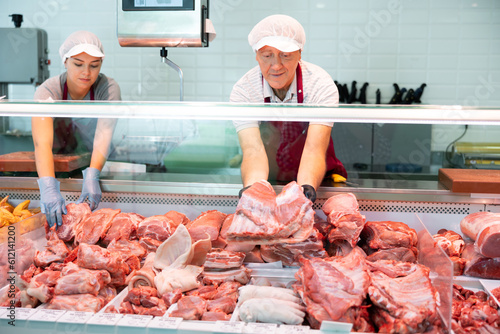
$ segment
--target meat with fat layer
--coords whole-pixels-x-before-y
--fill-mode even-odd
[[[470,242],[466,242],[462,257],[466,262],[464,269],[464,275],[489,279],[500,279],[500,258],[492,258],[486,257],[481,254],[477,252],[474,243]]]
[[[97,296],[101,288],[102,288],[111,282],[111,278],[109,272],[105,270],[91,270],[78,267],[76,264],[68,263],[61,272],[61,275],[56,284],[54,290],[54,294],[59,295],[84,294],[89,294]]]
[[[74,311],[87,312],[91,312],[96,313],[104,306],[104,302],[102,296],[95,296],[92,294],[84,293],[86,294],[58,295],[54,296],[51,300],[46,306],[47,309],[52,309]]]
[[[361,328],[368,328],[366,319],[359,316],[363,311],[362,305],[368,290],[370,280],[364,252],[356,246],[347,256],[341,256],[322,259],[300,259],[301,266],[295,276],[298,282],[292,287],[300,295],[307,309],[309,322],[316,328],[324,321],[352,322],[354,330]]]
[[[150,238],[162,242],[170,237],[174,232],[176,227],[170,218],[163,215],[156,215],[145,218],[138,224],[137,235],[140,239],[145,238]]]
[[[403,247],[412,249],[416,247],[418,239],[416,231],[408,226],[407,224],[401,222],[387,221],[367,221],[361,234],[363,242],[368,248],[364,248],[367,254],[372,254],[370,250],[387,249],[391,249],[399,247]]]
[[[210,210],[200,214],[196,219],[186,224],[186,226],[194,243],[195,241],[206,239],[208,234],[212,242],[218,239],[220,230],[225,219],[227,215],[223,213],[216,210]]]
[[[241,252],[235,252],[219,249],[213,249],[207,254],[204,266],[205,270],[217,270],[226,269],[237,268],[241,267],[245,258],[245,254]]]
[[[92,213],[91,209],[87,203],[82,203],[78,204],[74,203],[70,203],[66,205],[67,213],[68,214],[62,215],[62,225],[57,228],[57,235],[59,239],[66,242],[70,242],[74,238],[75,234],[75,229],[78,224],[84,219]]]
[[[495,258],[500,257],[500,247],[498,246],[500,243],[500,213],[482,212],[478,212],[467,215],[460,223],[460,227],[463,234],[475,241],[477,247],[480,253],[486,257]]]
[[[300,186],[294,181],[287,184],[277,196],[269,182],[263,180],[255,183],[243,193],[236,209],[234,218],[227,231],[227,241],[244,241],[253,242],[256,244],[263,244],[287,242],[299,242],[305,240],[311,233],[314,221],[314,212],[311,201],[305,197]]]
[[[173,223],[176,227],[181,224],[186,225],[190,222],[190,219],[184,214],[174,210],[172,210],[165,213],[165,216],[171,219]]]
[[[44,268],[50,265],[51,263],[56,262],[62,263],[69,254],[69,250],[64,241],[60,240],[56,237],[55,239],[47,241],[47,245],[43,251],[36,251],[35,256],[33,259],[35,265],[38,267]]]
[[[381,332],[395,333],[406,332],[410,333],[426,331],[428,326],[438,320],[437,305],[437,291],[433,288],[429,276],[430,269],[425,266],[418,264],[385,260],[367,262],[371,281],[368,292],[371,301],[375,306],[371,311],[375,324]]]

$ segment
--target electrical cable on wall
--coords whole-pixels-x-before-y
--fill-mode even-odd
[[[458,141],[465,136],[466,133],[468,129],[468,125],[465,125],[464,128],[464,132],[456,139],[450,143],[447,147],[445,151],[445,156],[446,160],[452,168],[453,167],[461,167],[451,161],[452,153],[453,150],[451,150],[452,146]]]

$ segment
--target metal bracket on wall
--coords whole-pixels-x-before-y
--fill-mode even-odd
[[[165,63],[174,69],[178,73],[180,80],[180,101],[183,101],[183,73],[180,67],[173,62],[167,58],[167,55],[168,51],[163,47],[160,52],[160,54],[162,58],[162,62]]]

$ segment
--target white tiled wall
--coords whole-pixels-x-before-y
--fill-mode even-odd
[[[210,16],[217,32],[217,37],[208,48],[169,49],[169,58],[183,69],[185,80],[185,100],[202,101],[227,101],[234,82],[256,63],[247,41],[247,34],[256,22],[269,14],[282,13],[292,15],[303,24],[308,38],[302,58],[324,67],[336,81],[349,84],[355,79],[360,87],[365,82],[369,83],[367,94],[368,102],[375,103],[375,89],[381,89],[383,103],[389,101],[394,92],[393,82],[405,88],[417,88],[422,82],[427,84],[423,97],[424,104],[500,105],[500,0],[350,0],[210,0]],[[51,61],[50,72],[54,76],[64,70],[57,52],[63,40],[73,31],[83,29],[96,33],[105,45],[106,57],[102,71],[119,82],[124,100],[179,100],[179,78],[173,70],[161,62],[158,48],[124,48],[119,46],[116,36],[116,0],[91,0],[81,1],[59,0],[0,0],[0,27],[13,27],[9,14],[18,13],[24,15],[23,27],[39,27],[48,31]],[[26,90],[18,90],[12,87],[13,98],[26,94]]]
[[[383,103],[387,103],[394,93],[393,82],[402,87],[415,89],[423,83],[427,84],[422,100],[424,104],[500,106],[500,1],[495,0],[251,0],[210,0],[210,16],[218,35],[208,48],[170,48],[168,57],[182,68],[184,75],[184,100],[189,101],[227,101],[233,84],[249,69],[257,64],[246,37],[254,24],[267,15],[279,13],[291,15],[299,20],[305,28],[307,36],[303,59],[318,64],[328,71],[334,79],[349,86],[354,79],[358,82],[358,89],[365,81],[369,83],[367,94],[368,103],[375,103],[375,91],[380,88]],[[177,73],[161,61],[159,48],[124,48],[119,46],[116,34],[116,0],[0,0],[0,27],[14,27],[8,14],[24,14],[23,27],[38,27],[48,31],[51,62],[50,75],[57,75],[64,70],[58,54],[58,47],[71,32],[78,30],[89,30],[97,34],[103,43],[107,55],[101,71],[119,82],[124,100],[179,100],[179,79]],[[10,98],[31,99],[33,90],[10,85]],[[460,126],[449,135],[451,141],[462,132]],[[445,149],[438,144],[433,145],[436,150]],[[493,138],[498,138],[498,130],[494,130]]]

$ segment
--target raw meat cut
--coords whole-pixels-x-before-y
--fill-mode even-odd
[[[468,241],[462,254],[462,258],[467,261],[465,265],[464,271],[464,275],[483,278],[490,279],[500,279],[500,258],[489,258],[484,256],[476,251],[474,243]]]
[[[72,203],[66,204],[67,214],[62,216],[62,225],[57,228],[56,232],[59,239],[66,242],[70,242],[74,238],[75,234],[75,227],[84,219],[92,213],[91,209],[87,203],[82,203],[78,204]],[[55,230],[55,226],[51,228]]]
[[[122,211],[118,209],[114,210],[114,209],[103,208],[95,211],[90,214],[80,221],[75,227],[75,244],[87,243],[88,244],[96,244],[100,239],[105,237],[106,233],[109,228],[114,217]]]
[[[163,215],[155,215],[146,218],[138,224],[137,235],[140,238],[151,238],[162,242],[170,237],[173,233],[176,227],[170,218]]]
[[[222,297],[213,300],[209,300],[207,303],[207,310],[213,312],[222,312],[227,314],[231,313],[235,310],[236,306],[236,302],[233,298],[229,297]]]
[[[158,269],[163,269],[168,267],[173,268],[180,268],[190,263],[193,257],[192,239],[187,229],[184,225],[179,225],[175,232],[158,247],[156,253],[154,261],[154,267]]]
[[[367,290],[371,301],[376,307],[371,311],[374,321],[380,332],[395,333],[406,333],[425,332],[429,326],[438,320],[437,305],[437,291],[433,288],[429,276],[430,269],[422,265],[403,262],[382,260],[374,262],[367,262],[370,269],[369,274],[372,282]]]
[[[35,265],[38,267],[44,268],[48,266],[53,262],[63,262],[68,255],[69,254],[69,250],[64,241],[57,239],[57,235],[55,239],[47,241],[47,245],[44,251],[36,251],[35,256],[33,259]]]
[[[182,293],[181,289],[175,289],[170,292],[164,293],[161,297],[165,304],[168,310],[169,307],[177,302],[183,296]]]
[[[39,300],[40,302],[45,303],[53,297],[54,292],[54,288],[60,276],[61,272],[58,271],[46,270],[39,274],[35,275],[31,280],[26,290],[27,294]]]
[[[213,270],[224,269],[239,268],[243,263],[246,254],[239,252],[233,252],[216,248],[211,250],[207,255],[204,265],[205,270]]]
[[[148,252],[146,253],[156,252],[158,247],[161,245],[162,241],[159,241],[152,238],[146,237],[142,237],[141,239],[140,237],[139,244]]]
[[[362,241],[361,245],[367,254],[371,254],[374,250],[385,249],[391,249],[399,247],[405,247],[414,250],[415,255],[417,252],[416,246],[418,240],[416,231],[405,224],[401,222],[387,221],[367,221],[361,234]]]
[[[125,213],[121,212],[115,216],[111,222],[110,226],[106,233],[105,237],[102,239],[102,243],[107,246],[113,239],[118,240],[132,240],[136,238],[136,234],[138,225],[141,221],[145,219],[143,216],[135,213]]]
[[[201,213],[197,218],[186,225],[193,242],[207,238],[207,233],[209,236],[211,241],[214,241],[218,239],[220,230],[223,223],[227,215],[223,213],[216,210],[211,210]]]
[[[206,300],[213,300],[218,291],[217,290],[217,286],[215,285],[206,285],[186,292],[186,295],[193,296],[199,296]]]
[[[225,313],[216,311],[217,312],[207,312],[203,313],[201,320],[204,321],[229,321],[231,317],[232,316]]]
[[[381,249],[376,251],[368,256],[367,256],[366,260],[372,262],[380,260],[392,260],[396,261],[416,263],[417,259],[416,255],[413,250],[405,247],[397,247],[390,249]]]
[[[58,295],[54,296],[46,306],[47,309],[52,309],[73,311],[88,312],[92,312],[96,313],[104,306],[104,302],[102,297],[86,293],[84,294],[62,295]]]
[[[242,284],[246,284],[249,282],[251,270],[242,265],[240,268],[217,271],[214,270],[212,271],[207,270],[203,271],[203,284],[220,284],[224,282],[233,281],[238,282]]]
[[[433,235],[434,239],[437,243],[449,257],[460,257],[462,253],[465,246],[465,243],[461,235],[453,231],[449,230],[439,230],[437,234]]]
[[[314,219],[314,212],[311,201],[305,197],[300,186],[294,181],[287,184],[277,196],[269,182],[263,180],[255,183],[243,193],[241,198],[238,203],[233,221],[227,231],[227,241],[241,241],[252,242],[256,244],[269,244],[291,242],[301,242],[308,238],[312,230]]]
[[[171,317],[181,317],[185,320],[199,320],[203,313],[207,312],[207,301],[202,298],[198,296],[183,296],[177,303],[177,310],[172,311],[169,315]]]
[[[111,276],[111,284],[117,286],[121,286],[125,284],[126,276],[130,273],[130,269],[127,264],[125,264],[121,258],[120,253],[110,251],[97,245],[89,245],[84,243],[79,245],[76,264],[82,268],[98,270],[105,270],[109,272]]]
[[[85,294],[89,294],[97,296],[101,288],[110,283],[111,279],[109,272],[105,270],[95,270],[83,269],[72,263],[68,263],[62,271],[61,276],[57,281],[54,291],[55,295]]]
[[[486,257],[495,258],[500,257],[500,213],[482,212],[478,212],[467,215],[460,223],[461,232],[476,242],[479,252]]]
[[[372,331],[373,329],[368,323],[366,311],[363,304],[370,283],[370,279],[364,253],[359,247],[355,247],[347,256],[341,256],[322,259],[313,258],[309,259],[300,259],[301,266],[295,275],[297,283],[293,285],[295,291],[299,294],[307,309],[308,320],[313,328],[319,328],[322,321],[337,321],[353,323],[353,330],[358,331]]]
[[[328,232],[328,240],[332,243],[347,240],[353,248],[358,241],[361,232],[366,221],[365,215],[361,215],[356,197],[351,193],[347,193],[345,194],[341,194],[330,197],[323,205],[322,210],[327,216],[327,220],[331,227]]]
[[[175,227],[176,227],[181,224],[186,225],[190,222],[190,220],[185,214],[172,210],[165,214],[165,216],[171,219]]]
[[[315,227],[313,230],[309,237],[304,241],[296,243],[287,243],[268,245],[261,245],[260,249],[260,253],[265,262],[271,262],[282,261],[283,265],[288,266],[299,266],[299,257],[313,258],[311,257],[323,258],[329,256],[323,246],[323,237]]]

